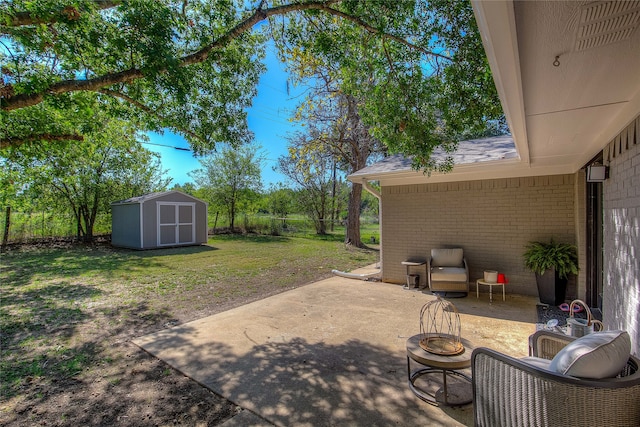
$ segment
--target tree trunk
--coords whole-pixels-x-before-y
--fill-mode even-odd
[[[233,193],[231,202],[230,203],[229,216],[230,214],[230,228],[232,233],[234,232],[235,218],[235,193]]]
[[[214,222],[213,229],[214,235],[215,233],[215,229],[216,231],[217,224],[219,213],[219,211],[216,211]]]
[[[347,223],[347,228],[345,236],[345,243],[361,248],[366,246],[361,242],[360,227],[360,209],[362,194],[362,185],[358,183],[352,183],[349,199]]]
[[[330,229],[332,233],[334,230],[334,226],[335,220],[337,216],[336,207],[336,190],[337,178],[336,180],[337,174],[337,165],[334,159],[333,165],[332,176],[332,187],[331,220]]]
[[[324,218],[319,218],[317,224],[318,222],[317,230],[317,234],[320,235],[325,235],[327,234],[326,229],[326,222]]]
[[[321,235],[326,235],[326,221],[325,221],[327,210],[327,197],[326,188],[321,188],[317,195],[317,202],[312,202],[311,201],[312,205],[308,207],[308,215],[313,220],[314,226],[316,230],[316,234]],[[312,194],[311,198],[314,199],[316,196]]]
[[[78,211],[74,210],[74,215],[76,219],[77,231],[76,230],[77,236],[77,241],[81,241],[83,233],[82,224],[82,216],[80,210],[78,209]]]
[[[5,224],[3,236],[2,244],[0,247],[0,252],[4,252],[8,243],[9,237],[10,225],[11,209],[10,205],[6,207],[5,216]]]
[[[85,215],[85,230],[84,241],[85,243],[89,243],[93,241],[93,231],[95,220],[95,218],[87,212]]]

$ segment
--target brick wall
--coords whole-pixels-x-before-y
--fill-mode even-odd
[[[522,253],[527,242],[534,240],[548,240],[552,237],[557,241],[577,244],[575,175],[550,176],[397,186],[382,187],[382,236],[383,250],[382,257],[383,281],[395,283],[404,283],[406,269],[400,262],[410,257],[420,256],[427,257],[433,247],[462,247],[469,264],[471,280],[482,277],[484,270],[491,269],[504,272],[509,279],[508,292],[531,295],[537,295],[534,275],[523,267]],[[421,284],[425,284],[424,269],[415,271],[421,275]],[[571,285],[575,295],[575,279]]]
[[[610,329],[626,329],[632,337],[632,348],[635,355],[640,355],[640,116],[637,119],[606,147],[603,153],[605,162],[610,168],[609,178],[605,181],[603,190],[604,202],[604,259],[603,320]]]

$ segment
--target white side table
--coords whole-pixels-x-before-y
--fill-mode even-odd
[[[479,285],[484,285],[489,286],[490,302],[492,302],[492,290],[493,286],[502,286],[503,300],[504,302],[505,300],[505,284],[507,283],[489,282],[485,281],[482,279],[477,279],[476,282],[476,295],[478,299],[479,297]]]

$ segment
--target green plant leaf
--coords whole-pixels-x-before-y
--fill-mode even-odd
[[[571,274],[576,275],[578,272],[578,258],[576,246],[568,243],[556,243],[552,238],[549,243],[539,242],[529,242],[523,255],[525,267],[535,273],[542,275],[546,271],[554,267],[560,278],[566,278]]]

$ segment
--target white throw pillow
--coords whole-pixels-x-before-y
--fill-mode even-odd
[[[579,338],[565,346],[552,360],[549,369],[562,374],[576,377],[594,379],[613,378],[622,371],[629,358],[631,347],[629,334],[625,331],[616,331],[596,332]]]

